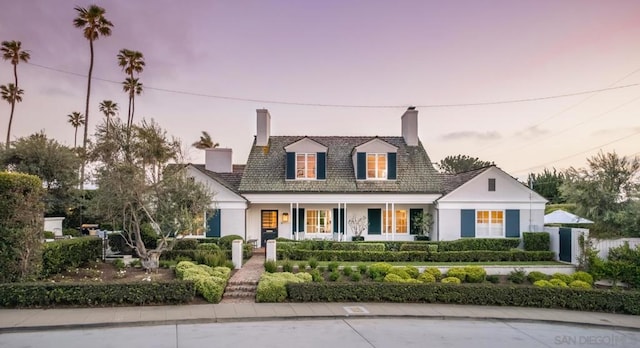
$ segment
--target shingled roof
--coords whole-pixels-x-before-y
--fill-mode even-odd
[[[210,171],[206,169],[204,164],[191,164],[192,166],[211,178],[230,190],[238,194],[240,194],[239,190],[238,190],[240,183],[245,167],[245,165],[233,165],[232,169],[233,173],[219,173]]]
[[[483,172],[492,167],[495,167],[495,165],[488,166],[468,171],[455,174],[444,174],[443,189],[443,194],[447,194],[453,191],[464,184]]]
[[[356,180],[352,157],[353,151],[355,147],[373,139],[375,137],[317,136],[306,137],[328,147],[327,154],[327,171],[326,180],[285,180],[285,168],[286,156],[284,147],[304,138],[304,136],[271,136],[267,147],[256,146],[254,140],[238,190],[243,193],[301,192],[336,193],[379,192],[412,193],[441,193],[443,189],[443,176],[435,170],[422,144],[411,147],[406,145],[403,137],[377,137],[398,148],[397,153],[397,180],[381,181]]]

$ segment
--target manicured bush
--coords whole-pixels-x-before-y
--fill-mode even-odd
[[[590,289],[592,288],[591,284],[588,283],[584,281],[579,280],[575,280],[568,284],[569,287],[574,288]]]
[[[257,287],[256,298],[256,302],[283,302],[287,297],[287,292],[286,283],[311,282],[313,278],[310,274],[302,272],[295,274],[287,272],[282,272],[280,273],[264,273],[261,277]]]
[[[324,277],[323,279],[322,275],[318,269],[314,269],[309,273],[312,277],[312,281],[315,282],[322,282],[324,281]]]
[[[91,283],[81,284],[59,283],[14,283],[0,284],[0,307],[48,307],[57,305],[90,307],[95,306],[168,304],[185,303],[191,301],[195,294],[194,282],[188,281],[154,282],[138,282],[132,283]]]
[[[533,285],[537,287],[547,288],[551,287],[555,287],[554,286],[550,281],[544,280],[539,280],[533,283]]]
[[[347,242],[335,242],[328,245],[331,246],[327,249],[334,250],[357,251],[385,251],[385,245],[382,243],[369,243]],[[319,249],[322,250],[328,250],[326,249]]]
[[[423,273],[419,275],[417,279],[419,282],[426,283],[435,283],[437,279],[435,278],[433,274],[427,272],[423,272]]]
[[[238,235],[228,235],[220,238],[219,239],[218,243],[221,249],[229,249],[229,251],[232,247],[232,244],[234,240],[240,240],[244,241],[243,237]]]
[[[438,280],[442,278],[442,274],[438,267],[426,267],[423,273],[428,273],[434,276],[436,280]]]
[[[468,266],[463,268],[466,273],[466,282],[473,283],[480,283],[484,282],[486,276],[486,272],[484,268],[479,266]]]
[[[555,279],[555,278],[549,281],[553,286],[558,287],[568,287],[567,283],[559,279]]]
[[[550,251],[550,237],[549,233],[545,232],[523,232],[523,238],[524,250],[529,251]]]
[[[329,276],[329,280],[332,281],[337,281],[339,280],[341,276],[337,269],[333,271],[332,271]]]
[[[318,262],[317,258],[313,257],[311,257],[308,262],[311,269],[313,269],[317,268],[318,264]]]
[[[417,268],[413,266],[405,266],[404,265],[403,270],[411,276],[411,278],[416,279],[420,273],[418,269],[419,268]]]
[[[327,269],[331,272],[333,272],[337,270],[339,266],[339,263],[335,261],[331,261],[327,266]]]
[[[46,243],[44,245],[42,256],[42,276],[47,277],[54,274],[60,273],[68,268],[77,267],[86,263],[100,258],[102,254],[102,239],[95,237],[83,237],[81,238],[62,240]]]
[[[54,232],[48,231],[44,231],[43,233],[43,237],[46,239],[55,239],[55,236]]]
[[[441,283],[444,283],[461,284],[461,280],[459,278],[455,277],[446,277],[441,280]]]
[[[216,251],[220,250],[220,248],[217,244],[211,243],[200,243],[196,246],[196,250]]]
[[[438,251],[438,245],[436,244],[418,243],[411,242],[407,242],[400,245],[399,251],[423,251],[427,252],[434,253]]]
[[[466,279],[467,273],[465,268],[461,267],[453,267],[449,269],[447,273],[447,277],[453,277],[458,278],[463,283]]]
[[[452,241],[447,241],[437,242],[439,252],[450,251],[509,251],[512,249],[517,248],[520,243],[520,238],[465,238]]]
[[[360,281],[362,277],[361,273],[355,272],[353,273],[352,273],[350,277],[351,281],[355,282],[359,282]]]
[[[196,239],[186,239],[182,238],[184,239],[179,239],[175,241],[175,243],[173,247],[173,250],[196,250],[199,244],[198,240]]]
[[[559,308],[583,311],[594,311],[640,315],[640,291],[619,291],[592,289],[522,287],[524,286],[484,284],[467,284],[457,285],[436,283],[428,284],[400,284],[377,282],[365,282],[355,283],[337,282],[335,283],[314,283],[292,284],[287,285],[289,300],[297,302],[367,302],[438,303],[527,307],[554,308]]]
[[[408,279],[403,277],[397,274],[393,273],[389,273],[384,277],[383,282],[394,282],[399,283],[403,282],[404,279]]]
[[[197,293],[204,297],[209,302],[214,303],[218,303],[221,299],[228,280],[230,276],[230,269],[223,267],[211,267],[203,264],[197,265],[188,261],[182,261],[176,265],[175,271],[177,278],[193,282]]]
[[[533,272],[529,272],[529,273],[527,276],[528,281],[533,284],[534,283],[539,280],[547,280],[551,277],[550,276],[544,273],[537,271],[531,271]]]
[[[291,249],[287,251],[278,251],[278,259],[288,258],[292,260],[308,260],[313,257],[321,261],[339,261],[350,262],[357,261],[392,262],[488,262],[511,261],[552,261],[556,255],[551,251],[525,251],[521,250],[499,251],[454,251],[431,253],[423,251],[415,251],[379,252],[373,251],[365,252],[359,251]]]
[[[353,272],[353,268],[350,266],[344,266],[342,271],[343,275],[347,276],[348,278]]]
[[[583,271],[579,271],[572,274],[572,279],[580,281],[585,282],[590,285],[593,285],[594,280],[592,276],[588,273]],[[569,284],[573,282],[568,283]]]
[[[391,264],[385,263],[375,263],[371,265],[370,264],[368,271],[370,278],[374,279],[383,278],[387,273],[393,266]]]
[[[526,278],[526,273],[523,268],[519,268],[512,271],[511,271],[508,277],[509,281],[515,284],[522,284]]]
[[[264,264],[265,271],[269,273],[273,273],[277,272],[277,264],[275,261],[269,260],[267,261],[265,261]]]
[[[487,275],[485,280],[493,284],[498,284],[500,281],[500,279],[498,275]]]
[[[293,270],[293,264],[290,260],[286,259],[281,264],[283,272],[292,272]]]
[[[567,274],[559,273],[554,273],[551,277],[551,279],[558,279],[562,281],[567,284],[573,281],[574,280],[572,276]]]
[[[410,274],[409,276],[409,273],[405,271],[404,267],[393,267],[387,271],[387,276],[391,275],[395,275],[401,278],[402,279],[408,279],[412,278]]]
[[[367,273],[368,268],[367,264],[360,264],[357,266],[359,273],[363,275]]]

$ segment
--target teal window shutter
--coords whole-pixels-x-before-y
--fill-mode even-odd
[[[358,152],[356,156],[357,167],[356,170],[356,178],[362,180],[366,179],[366,170],[367,172],[366,163],[366,153],[362,152]]]
[[[381,209],[368,209],[368,234],[381,234]]]
[[[475,229],[476,215],[475,210],[471,209],[462,209],[461,212],[461,237],[475,237]]]
[[[332,215],[333,223],[333,232],[336,232],[341,231],[344,235],[345,231],[345,211],[343,208],[339,209],[334,207],[333,212],[333,217]],[[338,227],[338,223],[340,224]]]
[[[221,235],[221,210],[217,209],[219,210],[216,210],[211,212],[213,215],[208,218],[207,224],[207,228],[206,237],[220,237]]]
[[[293,209],[293,213],[292,220],[291,218],[293,228],[293,232],[304,232],[305,228],[305,221],[304,208],[299,208],[296,213],[296,209]],[[295,230],[295,226],[299,226],[298,227],[297,231]],[[299,222],[298,220],[298,214],[300,218]]]
[[[286,155],[286,179],[295,179],[295,153],[291,152],[287,152]]]
[[[414,235],[419,234],[419,226],[417,226],[414,222],[415,218],[423,213],[423,209],[410,209],[410,215],[409,213],[410,219],[410,234]]]
[[[326,178],[326,153],[324,152],[318,152],[316,157],[317,163],[316,167],[317,169],[317,179],[320,180],[325,180]]]
[[[397,154],[392,152],[388,153],[387,154],[387,179],[391,180],[395,180],[397,176],[397,166],[396,162],[397,158]]]
[[[505,232],[506,237],[515,238],[520,238],[520,210],[507,210],[505,215],[506,219],[506,227],[505,225],[506,234]]]

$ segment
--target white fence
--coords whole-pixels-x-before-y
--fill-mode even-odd
[[[599,251],[598,256],[606,261],[610,249],[621,246],[627,241],[632,249],[639,245],[640,245],[640,238],[621,238],[619,239],[593,239],[593,247]]]

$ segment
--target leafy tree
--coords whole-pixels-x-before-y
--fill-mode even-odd
[[[76,186],[78,182],[78,170],[81,162],[72,148],[62,145],[52,139],[48,139],[45,133],[41,132],[20,138],[13,143],[11,148],[4,153],[2,160],[4,165],[15,171],[35,175],[41,179],[46,190],[45,199],[47,215],[65,215],[69,207],[73,206],[77,195]]]
[[[611,232],[621,234],[640,233],[640,230],[632,230],[633,226],[640,226],[638,207],[638,201],[640,190],[640,185],[638,179],[640,172],[640,158],[621,157],[615,153],[600,153],[587,159],[588,168],[576,169],[572,167],[565,172],[565,181],[560,189],[563,196],[568,202],[577,204],[576,213],[592,220],[596,223],[595,229],[602,232]]]
[[[214,143],[209,133],[205,131],[201,131],[202,135],[200,136],[199,140],[193,143],[192,146],[198,149],[204,149],[215,148],[219,146],[219,143]]]
[[[448,156],[441,160],[437,165],[442,172],[449,174],[455,174],[459,173],[473,170],[489,166],[495,164],[492,162],[484,161],[480,160],[476,157],[471,157],[467,155],[460,155]]]
[[[116,116],[119,109],[118,104],[110,100],[104,100],[100,103],[99,108],[99,110],[105,115],[107,128],[106,129],[106,136],[108,136],[109,129],[110,127],[110,118]]]
[[[84,125],[84,118],[82,114],[78,112],[72,112],[71,114],[67,115],[68,118],[67,122],[72,125],[72,126],[75,130],[74,137],[74,148],[78,147],[77,146],[77,132],[79,127],[83,125]]]
[[[128,126],[116,118],[108,138],[104,126],[99,126],[96,135],[96,144],[91,153],[91,158],[96,161],[96,183],[98,187],[92,200],[102,216],[109,221],[117,221],[123,226],[125,243],[139,255],[145,269],[153,270],[158,268],[161,253],[173,247],[174,239],[170,241],[169,237],[198,229],[197,217],[210,207],[212,200],[211,193],[202,185],[186,177],[183,164],[175,164],[162,171],[162,175],[156,175],[159,168],[172,158],[178,163],[181,157],[179,152],[180,146],[166,137],[166,132],[153,122],[142,122],[141,126],[134,125],[129,139]],[[142,226],[146,223],[150,224],[159,240],[155,249],[150,249],[145,245],[142,233]],[[155,142],[145,151],[131,150],[148,141]]]
[[[87,82],[87,89],[84,126],[83,149],[83,154],[86,154],[87,149],[89,118],[89,111],[91,83],[94,59],[94,47],[93,43],[101,37],[107,37],[111,35],[111,29],[113,25],[110,21],[105,18],[105,9],[96,5],[92,5],[87,8],[78,6],[74,8],[77,13],[77,17],[73,21],[74,27],[82,29],[84,37],[89,41],[90,51],[90,63]],[[82,162],[80,185],[83,187],[85,174],[85,161]]]
[[[142,91],[142,85],[137,78],[134,78],[134,72],[139,74],[144,70],[145,64],[144,57],[141,52],[127,49],[121,49],[117,56],[118,64],[129,77],[123,83],[123,88],[125,92],[128,92],[129,96],[129,105],[127,122],[127,126],[130,128],[133,122],[135,107],[135,95],[140,95]]]
[[[552,204],[556,204],[565,203],[565,199],[561,196],[560,188],[565,178],[565,174],[562,172],[558,172],[555,168],[551,171],[545,168],[543,172],[537,174],[533,173],[529,176],[527,184],[536,192],[548,200]]]
[[[17,66],[21,61],[26,63],[30,59],[30,55],[29,51],[22,50],[21,43],[20,41],[3,41],[0,46],[0,50],[3,56],[3,59],[10,61],[13,66],[14,77],[13,92],[9,101],[11,104],[11,108],[8,128],[7,132],[6,145],[7,150],[9,148],[10,140],[10,133],[14,112],[16,102],[21,102],[22,100],[21,96],[23,92],[19,87],[18,81]],[[11,84],[9,84],[8,89],[10,90]],[[3,92],[3,100],[4,98],[4,90]]]
[[[8,149],[10,145],[10,133],[12,124],[14,107],[16,102],[22,102],[22,96],[24,91],[21,89],[17,89],[13,83],[8,83],[10,84],[0,86],[0,95],[2,99],[8,102],[11,106],[11,111],[7,133],[6,140],[5,149]]]
[[[434,219],[432,214],[428,212],[423,212],[413,217],[412,221],[415,228],[415,234],[420,235],[429,236],[433,225]]]

